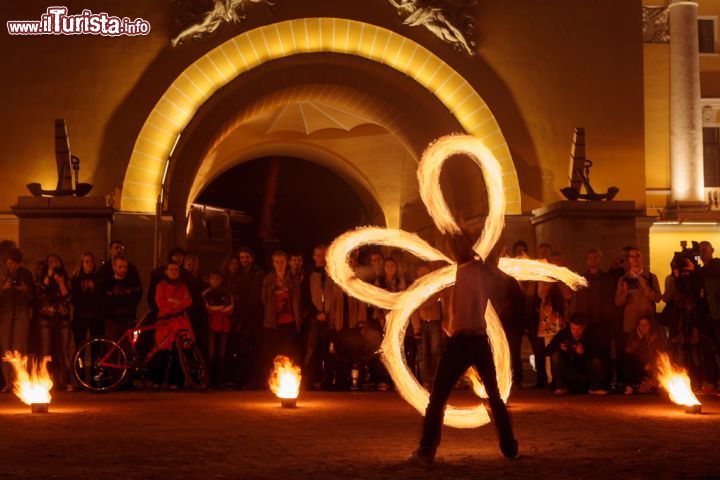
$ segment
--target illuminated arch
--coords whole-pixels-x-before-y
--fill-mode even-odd
[[[198,108],[219,89],[241,74],[268,62],[297,54],[325,52],[355,55],[384,64],[409,76],[422,85],[444,104],[468,133],[481,139],[493,152],[501,164],[507,202],[506,214],[521,214],[520,193],[517,175],[507,144],[494,117],[485,102],[465,79],[433,53],[415,42],[387,29],[358,21],[334,18],[304,18],[267,25],[241,34],[225,42],[198,59],[176,78],[157,103],[144,123],[133,149],[123,184],[121,203],[121,210],[151,213],[155,211],[158,195],[161,189],[167,161],[180,134],[190,122]]]

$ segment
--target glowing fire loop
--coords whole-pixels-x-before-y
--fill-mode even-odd
[[[700,406],[701,404],[693,393],[690,380],[685,369],[674,367],[670,361],[667,353],[661,353],[658,358],[658,380],[660,384],[668,393],[671,401],[676,404],[684,406],[688,408]]]
[[[3,361],[8,362],[14,367],[15,377],[13,384],[14,394],[24,403],[28,405],[39,404],[49,404],[51,399],[50,391],[53,385],[52,381],[47,368],[47,364],[51,361],[51,356],[45,356],[39,364],[34,361],[30,361],[30,368],[28,368],[28,357],[17,351],[12,352],[8,351],[4,354]]]
[[[350,295],[375,306],[390,310],[385,327],[385,337],[381,347],[382,359],[402,397],[423,415],[430,396],[414,377],[406,364],[402,349],[404,335],[412,313],[430,296],[455,282],[456,264],[450,259],[416,235],[400,230],[366,227],[343,234],[334,241],[327,251],[327,270],[330,276]],[[444,233],[458,233],[460,229],[451,214],[440,187],[440,173],[445,160],[454,155],[465,155],[471,158],[482,170],[488,190],[489,209],[483,232],[473,247],[479,256],[485,259],[494,247],[504,226],[505,199],[500,164],[488,148],[477,138],[465,135],[453,135],[440,138],[426,149],[419,164],[418,173],[420,195],[437,228]],[[442,261],[449,264],[418,279],[406,291],[393,293],[385,291],[358,278],[348,264],[348,257],[353,250],[364,245],[380,245],[402,248],[427,261]],[[499,269],[519,280],[561,281],[574,289],[587,285],[584,278],[564,268],[533,260],[502,258],[499,263]],[[511,386],[511,371],[508,344],[499,319],[492,305],[488,303],[486,319],[500,391],[504,401],[508,398]],[[468,408],[447,406],[444,423],[449,426],[460,428],[474,428],[490,422],[483,404]],[[475,392],[482,395],[484,391],[475,372]]]
[[[287,356],[277,355],[274,360],[274,368],[268,380],[269,387],[274,394],[281,399],[282,406],[295,406],[295,401],[298,397],[301,380],[301,368],[293,364]]]

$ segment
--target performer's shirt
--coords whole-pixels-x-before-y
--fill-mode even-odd
[[[453,313],[448,328],[448,332],[450,336],[460,333],[465,334],[485,335],[487,328],[485,314],[490,292],[495,286],[491,283],[499,281],[479,259],[458,265],[453,298]]]

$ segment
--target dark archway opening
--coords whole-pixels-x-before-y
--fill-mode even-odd
[[[314,246],[320,243],[327,244],[340,234],[350,229],[370,223],[370,211],[379,210],[378,205],[367,205],[353,187],[341,177],[329,169],[309,161],[291,157],[267,157],[245,162],[230,169],[211,182],[196,199],[196,203],[241,211],[250,217],[249,223],[233,224],[232,242],[233,252],[245,245],[255,252],[259,265],[269,267],[268,258],[274,250],[281,249],[289,253],[299,252],[308,262]]]

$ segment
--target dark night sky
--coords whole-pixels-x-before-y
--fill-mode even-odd
[[[300,251],[306,258],[307,264],[312,248],[318,243],[329,243],[338,235],[354,227],[366,224],[368,216],[366,207],[351,186],[330,170],[308,161],[287,157],[278,157],[279,173],[276,203],[274,213],[279,226],[278,233],[281,248],[287,252]],[[253,217],[253,224],[243,227],[233,242],[235,248],[246,244],[257,251],[261,244],[258,233],[263,199],[271,160],[267,157],[244,163],[232,168],[213,181],[199,196],[196,202],[245,212]],[[257,255],[259,260],[264,255]]]

